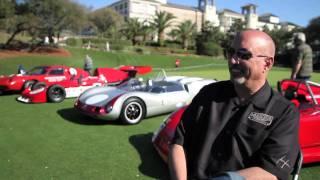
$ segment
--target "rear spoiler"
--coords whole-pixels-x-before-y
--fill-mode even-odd
[[[136,73],[137,74],[143,75],[151,72],[152,71],[152,67],[150,66],[122,66],[118,69],[125,72],[129,72],[128,73],[130,77],[135,77]]]

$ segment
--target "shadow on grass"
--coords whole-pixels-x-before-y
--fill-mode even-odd
[[[107,121],[96,119],[93,118],[82,114],[73,108],[69,108],[65,109],[61,109],[56,112],[64,119],[70,122],[83,125],[97,125],[95,126],[104,125],[109,125],[107,124],[114,125],[120,125],[122,124],[117,121]]]
[[[320,162],[313,162],[315,163],[305,164],[301,167],[303,168],[307,168],[320,167]]]
[[[134,135],[129,138],[130,143],[135,147],[140,156],[141,162],[139,166],[139,171],[143,174],[147,176],[151,177],[155,179],[159,179],[163,180],[165,179],[169,179],[169,172],[167,166],[157,153],[156,151],[153,147],[152,142],[151,144],[152,133],[146,133],[148,134],[144,134]]]
[[[4,92],[0,90],[0,96],[6,96],[17,95],[21,93],[17,91],[8,91]]]

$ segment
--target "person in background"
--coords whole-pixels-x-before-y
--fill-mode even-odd
[[[88,55],[86,55],[84,62],[84,70],[88,72],[89,74],[90,76],[91,74],[91,72],[93,68],[93,62],[92,58]]]
[[[230,80],[213,83],[204,87],[195,97],[184,113],[175,133],[169,152],[169,168],[172,179],[184,180],[188,179],[233,180],[255,180],[259,179],[270,180],[284,180],[288,178],[293,168],[300,149],[298,141],[299,113],[297,108],[272,88],[267,81],[268,74],[274,63],[275,45],[270,36],[263,32],[256,30],[245,30],[236,35],[232,45],[228,52],[228,61]]]
[[[26,74],[26,71],[22,65],[20,64],[18,67],[18,74],[22,74],[22,75]]]
[[[180,67],[181,60],[180,59],[176,59],[175,64],[176,69],[177,68]]]
[[[306,42],[306,37],[304,33],[300,32],[294,34],[294,44],[295,46],[293,54],[292,64],[292,68],[291,79],[309,80],[313,71],[312,53],[312,49],[311,48]]]

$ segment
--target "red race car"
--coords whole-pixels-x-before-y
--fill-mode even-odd
[[[300,111],[300,119],[299,140],[302,151],[304,164],[309,163],[316,162],[320,162],[320,106],[314,94],[320,91],[320,84],[308,81],[300,81],[284,80],[278,83],[278,84],[284,95],[297,105]],[[155,148],[165,162],[167,159],[169,149],[169,145],[174,135],[175,130],[186,107],[183,107],[170,115],[163,123],[160,127],[154,134],[152,138],[152,142]],[[286,87],[296,87],[294,92],[291,90],[295,88],[288,88]]]
[[[47,102],[47,100],[51,102],[60,102],[69,97],[77,97],[80,93],[89,88],[95,86],[101,86],[107,84],[118,84],[136,75],[136,73],[143,74],[147,73],[151,71],[151,67],[145,66],[123,66],[118,69],[112,68],[97,68],[95,71],[94,76],[90,76],[84,69],[68,67],[69,66],[53,65],[55,66],[41,66],[33,68],[33,69],[25,74],[16,74],[8,76],[0,76],[0,92],[7,92],[11,91],[22,92],[22,96],[17,99],[20,101],[30,103],[30,102],[34,103]]]

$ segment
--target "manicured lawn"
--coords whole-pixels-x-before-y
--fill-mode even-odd
[[[128,126],[115,122],[103,122],[86,117],[73,110],[74,99],[69,99],[57,104],[48,103],[42,104],[21,104],[14,99],[19,95],[6,95],[0,97],[0,179],[106,179],[168,179],[167,167],[158,156],[151,144],[152,132],[156,130],[166,115],[146,119],[137,125]],[[143,55],[120,53],[110,53],[77,49],[69,49],[74,56],[65,58],[61,57],[37,56],[4,59],[0,59],[0,74],[6,74],[15,73],[18,65],[22,64],[28,69],[36,65],[55,64],[63,64],[78,67],[82,67],[85,54],[89,54],[93,58],[95,67],[102,66],[115,67],[121,65],[151,65],[155,68],[155,72],[148,76],[156,75],[160,68],[166,68],[169,75],[179,75],[198,76],[223,80],[229,77],[225,60],[194,56],[190,57],[180,57],[151,54],[152,55]],[[320,175],[320,164],[314,164],[302,168],[302,179],[318,179]],[[277,80],[289,77],[289,69],[275,67],[271,73],[269,81],[271,85],[275,87]],[[182,68],[174,69],[174,62],[176,58],[181,59]],[[312,80],[320,83],[320,74],[314,72]],[[189,68],[195,65],[199,68]]]

